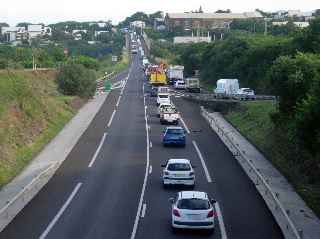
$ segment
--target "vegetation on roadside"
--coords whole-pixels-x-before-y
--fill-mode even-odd
[[[320,181],[312,177],[308,163],[304,157],[300,158],[301,152],[298,156],[294,154],[297,152],[296,145],[289,141],[282,129],[276,126],[271,117],[273,115],[277,112],[278,107],[277,103],[270,101],[242,102],[239,110],[231,112],[225,115],[225,118],[234,126],[270,160],[289,181],[306,202],[319,217],[320,213]]]
[[[56,75],[56,71],[43,71],[37,72],[15,71],[1,71],[0,74],[0,172],[0,187],[6,184],[22,170],[29,162],[35,154],[41,150],[43,146],[51,140],[64,126],[73,116],[84,102],[77,97],[65,96],[60,94],[54,81]]]

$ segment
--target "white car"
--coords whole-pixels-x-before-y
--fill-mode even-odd
[[[238,95],[241,95],[254,96],[255,94],[253,90],[249,88],[240,88],[237,92]]]
[[[167,93],[158,93],[157,100],[157,104],[158,106],[163,103],[169,103],[169,104],[171,103],[170,99],[170,95]]]
[[[173,104],[166,102],[164,103],[160,103],[158,107],[157,114],[158,117],[160,117],[161,111],[162,111],[167,108],[171,108],[175,110],[175,106]]]
[[[169,200],[172,204],[171,208],[172,220],[172,227],[174,232],[178,228],[201,229],[207,229],[211,232],[215,231],[214,230],[214,222],[216,215],[215,209],[214,208],[215,200],[210,200],[206,192],[192,191],[183,191],[176,194],[176,198],[170,198]]]
[[[165,165],[161,166],[164,167],[162,179],[163,179],[163,186],[165,187],[169,185],[185,185],[189,186],[194,187],[195,183],[195,175],[193,167],[188,159],[169,159]]]
[[[186,86],[185,81],[181,80],[177,80],[175,83],[174,88],[177,89],[186,89]]]

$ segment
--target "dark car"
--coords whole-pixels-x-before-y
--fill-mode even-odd
[[[157,91],[158,91],[156,87],[152,87],[150,91],[150,96],[153,97],[157,97]]]
[[[169,145],[185,147],[186,143],[185,131],[184,130],[182,127],[176,127],[170,126],[165,129],[162,141],[164,147],[165,146],[169,146]]]

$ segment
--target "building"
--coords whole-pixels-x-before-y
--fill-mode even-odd
[[[309,22],[293,22],[294,25],[299,28],[304,28],[309,26]],[[281,22],[272,22],[272,25],[275,26],[283,26],[287,25],[288,21],[283,21]]]
[[[20,42],[23,40],[27,39],[27,32],[25,28],[26,27],[2,27],[1,29],[1,33],[3,36],[5,42],[8,42],[12,43],[16,42]]]
[[[99,36],[101,34],[105,34],[110,32],[108,31],[95,31],[94,34],[95,37]]]
[[[133,21],[135,22],[131,22],[130,25],[131,27],[136,28],[145,28],[146,27],[146,23],[143,21]]]
[[[288,10],[286,16],[289,17],[302,17],[303,15],[303,13],[299,10]]]
[[[212,40],[210,36],[206,37],[196,36],[177,36],[179,37],[174,37],[173,42],[174,40],[174,44],[191,43],[196,43],[205,42],[210,43]]]
[[[37,24],[33,25],[28,25],[27,27],[28,37],[29,41],[31,39],[37,38],[41,36],[42,36],[43,32],[43,25]]]
[[[188,13],[167,13],[165,19],[166,28],[171,29],[177,27],[181,27],[185,29],[205,28],[206,29],[219,29],[228,28],[231,22],[236,19],[261,19],[264,17],[258,12],[233,13],[209,13],[192,12]]]
[[[161,31],[166,29],[165,23],[165,19],[163,18],[155,18],[154,21],[153,25],[153,29],[156,30]]]

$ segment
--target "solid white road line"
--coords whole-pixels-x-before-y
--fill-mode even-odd
[[[153,147],[151,140],[150,142],[150,148],[152,148],[152,145]]]
[[[107,127],[109,128],[111,125],[116,112],[116,110],[114,110],[109,120]]]
[[[149,170],[149,174],[153,173],[152,172],[152,165],[150,165]]]
[[[189,129],[185,123],[181,115],[180,116],[180,120],[182,123],[187,133],[190,134],[190,130]]]
[[[220,207],[218,202],[217,202],[214,204],[216,213],[218,218],[219,224],[221,235],[221,239],[227,239],[227,236],[225,227],[222,214]]]
[[[141,218],[144,218],[146,213],[146,205],[147,207],[146,203],[144,203],[142,209],[141,214]]]
[[[79,190],[82,185],[82,183],[78,183],[70,195],[67,200],[59,211],[50,223],[46,229],[41,235],[39,238],[39,239],[43,239],[46,238],[46,237],[57,222],[67,208],[68,206],[71,202]]]
[[[150,154],[149,147],[149,135],[147,117],[147,106],[145,106],[145,112],[144,110],[145,118],[145,125],[147,140],[147,159],[145,173],[144,180],[142,188],[142,193],[141,191],[140,199],[136,216],[132,232],[130,238],[133,239],[135,238],[138,227],[142,206],[144,196],[147,183],[149,166],[149,152]]]
[[[104,134],[96,151],[88,166],[90,168],[92,167],[102,147],[104,142],[107,135],[107,133],[104,133]]]
[[[205,162],[205,161],[198,147],[197,143],[193,140],[192,142],[196,150],[201,162],[203,168],[208,182],[211,183],[212,181],[212,180],[206,165]]]
[[[120,101],[122,96],[120,95],[118,98],[116,105],[116,107],[119,107]]]

